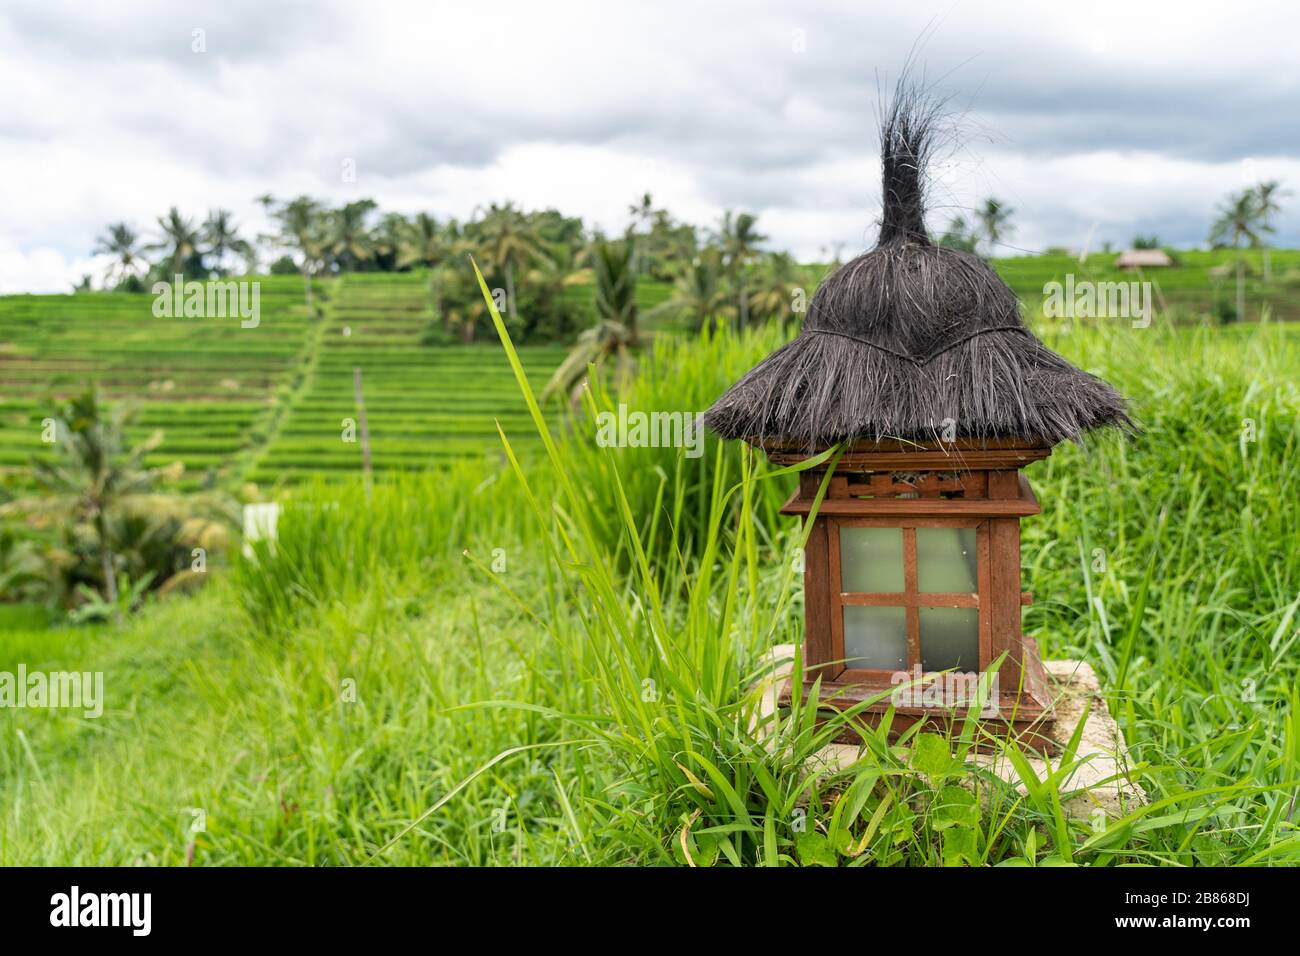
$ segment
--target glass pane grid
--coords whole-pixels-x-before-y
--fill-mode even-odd
[[[918,663],[925,672],[947,670],[976,673],[980,668],[979,567],[976,526],[885,527],[840,525],[840,593],[898,596],[901,605],[841,604],[845,667],[853,669],[904,670]],[[940,594],[971,594],[976,606],[956,606],[931,601]],[[919,660],[913,659],[914,647],[919,649]]]

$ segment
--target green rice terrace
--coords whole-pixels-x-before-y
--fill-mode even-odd
[[[339,280],[324,320],[302,358],[300,391],[286,400],[282,420],[255,457],[248,478],[260,484],[295,479],[307,473],[356,473],[361,467],[360,443],[342,441],[343,420],[357,418],[353,370],[361,368],[364,400],[372,446],[373,466],[378,471],[417,470],[499,451],[495,421],[510,431],[527,431],[526,412],[519,407],[515,383],[500,348],[494,343],[438,347],[421,346],[418,337],[430,320],[426,283],[420,274],[369,277],[363,274]],[[555,345],[526,348],[540,389],[549,371],[562,359],[563,349]]]
[[[298,276],[261,276],[259,325],[245,330],[236,319],[157,318],[149,294],[113,293],[0,297],[0,476],[11,485],[22,485],[33,458],[47,454],[41,428],[53,402],[95,384],[108,401],[127,400],[140,409],[128,435],[134,440],[161,429],[164,443],[146,459],[149,465],[183,462],[182,488],[251,481],[265,487],[297,483],[307,476],[340,477],[361,472],[361,441],[345,439],[345,428],[358,422],[353,369],[360,369],[375,473],[419,470],[501,453],[496,422],[526,446],[535,440],[500,346],[485,335],[472,344],[425,346],[420,337],[432,319],[426,271],[400,273],[354,273],[314,282],[320,315],[309,313]],[[1118,271],[1110,254],[1095,254],[1082,266],[1074,255],[1054,254],[1001,259],[996,266],[1033,315],[1047,283],[1069,275],[1094,281],[1151,281],[1159,314],[1178,323],[1213,322],[1234,296],[1234,252],[1177,252],[1174,266],[1142,273]],[[1300,251],[1276,250],[1271,253],[1271,281],[1264,283],[1261,253],[1246,252],[1246,286],[1251,318],[1300,319]],[[525,365],[538,390],[566,353],[562,344],[521,346]],[[672,285],[642,278],[635,297],[643,316],[670,298]],[[567,284],[562,295],[582,315],[593,313],[589,281]],[[682,322],[669,314],[649,324],[662,333],[682,330]]]
[[[183,461],[187,487],[227,478],[271,484],[296,481],[308,473],[334,475],[361,471],[361,443],[343,441],[344,419],[357,419],[352,370],[361,369],[375,471],[425,468],[498,449],[494,421],[508,428],[523,422],[509,368],[495,343],[435,348],[419,345],[419,333],[429,321],[427,295],[419,275],[396,275],[374,282],[361,275],[316,284],[327,295],[322,318],[309,317],[297,278],[262,277],[260,325],[245,330],[233,319],[155,318],[150,295],[122,293],[0,297],[0,470],[21,477],[32,459],[45,453],[41,427],[51,400],[74,394],[93,382],[109,400],[130,400],[141,410],[129,437],[164,430],[164,444],[146,460],[151,466]],[[560,347],[542,346],[523,349],[541,380],[564,354]]]

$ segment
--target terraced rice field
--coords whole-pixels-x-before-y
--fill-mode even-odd
[[[359,421],[352,370],[361,368],[375,472],[432,468],[470,456],[501,455],[495,420],[525,447],[533,435],[502,352],[496,342],[438,348],[418,344],[430,317],[425,275],[361,273],[317,283],[324,317],[311,316],[304,304],[298,277],[261,277],[259,327],[244,330],[237,319],[156,318],[151,295],[105,294],[0,297],[0,483],[23,485],[33,456],[50,454],[40,427],[55,401],[95,383],[107,399],[132,401],[140,407],[133,438],[162,428],[166,439],[149,464],[185,463],[184,485],[251,480],[264,485],[294,483],[310,475],[341,476],[362,469],[361,442],[345,440],[345,420]],[[1043,285],[1073,272],[1079,280],[1108,281],[1148,279],[1155,283],[1158,308],[1169,307],[1178,321],[1194,321],[1234,297],[1233,252],[1180,252],[1177,267],[1138,274],[1117,272],[1112,255],[1095,254],[1082,267],[1073,255],[1042,255],[998,260],[995,265],[1033,313],[1041,306]],[[1275,319],[1300,320],[1300,251],[1273,251],[1271,283],[1263,283],[1261,254],[1251,250],[1246,306],[1252,319],[1267,302]],[[539,387],[565,353],[559,345],[521,348],[526,367]],[[637,291],[643,314],[672,294],[668,285],[643,280]],[[576,304],[591,304],[591,287],[577,284],[564,292]],[[666,332],[676,327],[666,320],[652,324]]]
[[[496,342],[438,348],[419,345],[420,333],[430,320],[426,280],[421,273],[348,275],[334,287],[320,341],[300,394],[293,396],[282,423],[248,476],[261,484],[297,480],[309,473],[342,474],[362,469],[361,441],[345,441],[345,420],[359,421],[354,392],[354,369],[360,368],[375,472],[431,468],[471,456],[502,454],[494,422],[499,421],[513,439],[525,445],[535,439],[503,352]],[[561,346],[533,346],[520,350],[538,388],[564,356]]]
[[[236,472],[247,455],[265,436],[266,422],[279,394],[302,361],[313,325],[303,304],[302,283],[293,277],[261,278],[259,327],[244,329],[237,318],[155,318],[152,295],[90,293],[70,295],[14,296],[0,298],[0,475],[20,483],[33,456],[49,455],[50,447],[42,441],[42,420],[49,416],[55,401],[80,392],[93,382],[107,400],[134,402],[140,412],[131,434],[136,438],[162,428],[165,444],[149,458],[152,465],[183,461],[189,485]]]
[[[352,369],[361,367],[375,472],[434,467],[465,457],[501,453],[494,420],[527,445],[534,431],[525,420],[505,357],[495,342],[443,348],[420,346],[418,337],[430,318],[423,275],[353,275],[317,284],[324,318],[312,317],[304,305],[301,281],[294,277],[259,277],[261,318],[257,328],[241,328],[238,319],[155,318],[152,295],[102,294],[0,297],[0,480],[12,485],[27,484],[31,459],[52,453],[42,439],[42,423],[57,401],[97,384],[105,399],[135,403],[139,411],[132,438],[163,430],[164,442],[148,461],[156,466],[180,460],[187,467],[182,486],[250,480],[267,485],[296,482],[311,474],[340,475],[361,470],[361,443],[344,441],[344,419],[358,420]],[[539,385],[564,355],[561,346],[524,348],[525,358]]]

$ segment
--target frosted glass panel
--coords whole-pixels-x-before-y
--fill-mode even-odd
[[[916,528],[916,539],[918,570],[918,589],[923,592],[974,592],[978,590],[976,536],[976,529],[971,527]]]
[[[897,528],[859,527],[839,527],[841,557],[841,590],[847,592],[874,592],[895,593],[904,591],[902,530]]]
[[[919,610],[922,659],[922,670],[937,671],[953,668],[965,672],[979,671],[978,608],[923,608]]]
[[[843,610],[844,640],[846,667],[853,668],[878,669],[893,671],[906,669],[907,655],[907,642],[905,609],[900,607],[844,606]]]

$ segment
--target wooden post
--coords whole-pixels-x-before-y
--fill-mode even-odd
[[[354,368],[354,392],[357,409],[362,455],[362,464],[367,498],[369,498],[372,480],[372,461],[367,416],[365,406],[362,382],[362,371],[359,366]]]
[[[1014,692],[1021,683],[1024,664],[1021,636],[1021,583],[1019,518],[993,518],[990,523],[992,577],[994,582],[991,606],[992,642],[991,652],[994,657],[1006,651],[1007,658],[998,678],[1003,689]],[[1010,499],[1020,496],[1019,473],[1012,470],[999,470],[988,473],[988,494],[991,499]]]
[[[814,521],[805,549],[804,601],[805,605],[805,670],[810,680],[818,676],[818,671],[824,667],[821,676],[831,678],[844,668],[843,662],[829,665],[833,658],[830,583],[831,579],[829,541],[825,519],[818,517]]]

